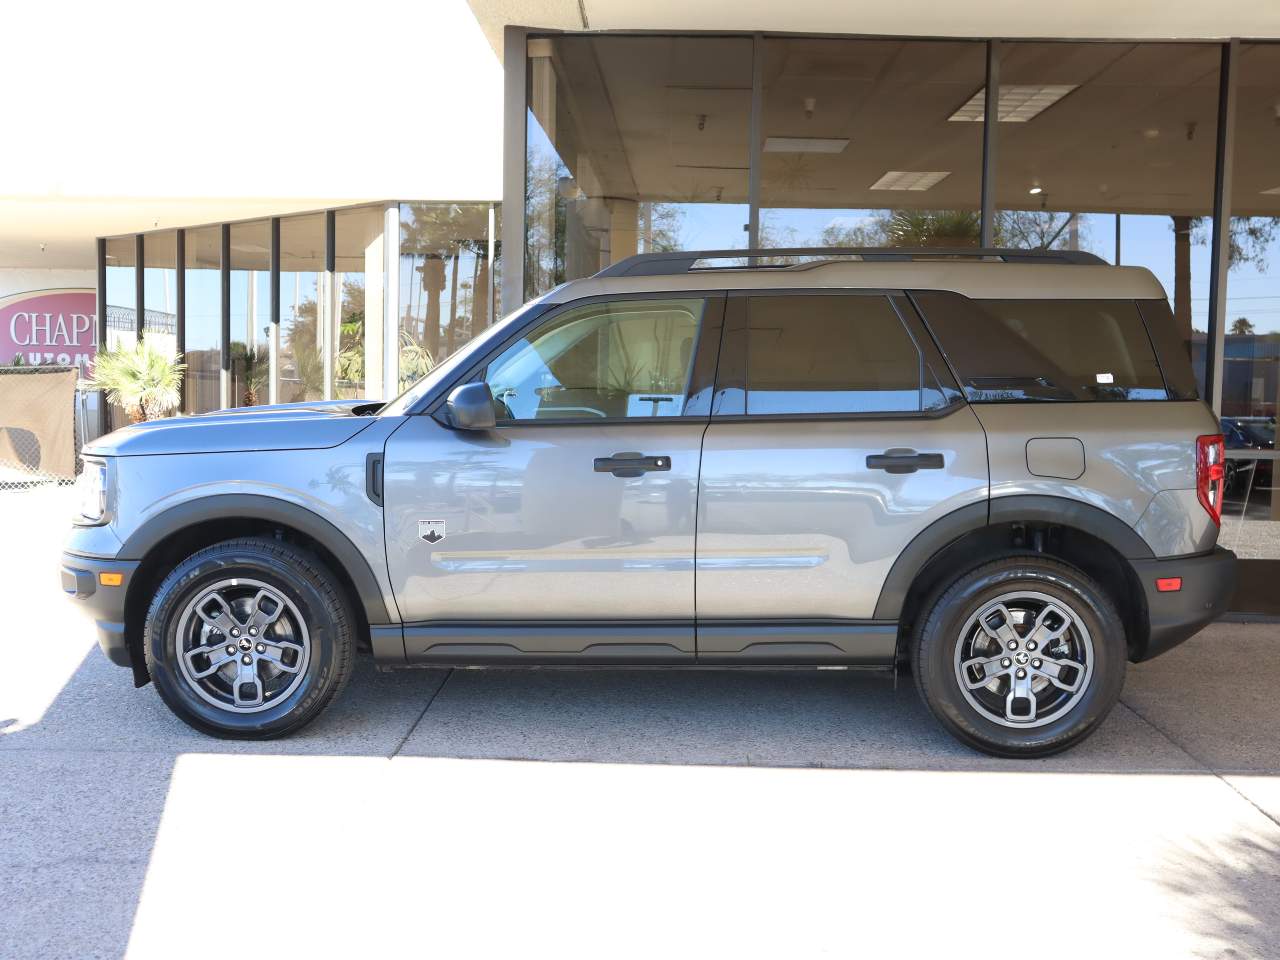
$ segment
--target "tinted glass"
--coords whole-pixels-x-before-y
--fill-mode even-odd
[[[956,371],[969,399],[976,402],[1033,400],[1100,401],[1167,399],[1168,395],[1136,302],[1116,300],[972,300],[953,293],[926,292],[913,294],[925,318]]]
[[[887,298],[876,296],[783,295],[750,298],[748,312],[746,410],[750,414],[861,413],[916,411],[921,409],[921,355]]]
[[[495,306],[498,212],[494,203],[400,203],[400,260],[399,379],[401,390],[413,383],[495,321]]]
[[[230,301],[231,339],[231,382],[230,405],[234,407],[260,405],[269,403],[270,347],[270,221],[231,224]]]
[[[221,359],[221,230],[217,226],[187,230],[185,240],[185,360],[186,366],[185,413],[202,413],[218,409],[222,406],[220,397]]]
[[[553,36],[528,39],[525,198],[525,297],[536,296],[567,280],[590,275],[632,254],[664,251],[739,248],[747,246],[749,145],[754,46],[751,37],[678,36]]]
[[[1086,250],[1114,263],[1148,267],[1161,283],[1172,305],[1179,339],[1195,340],[1201,374],[1209,319],[1210,242],[1218,108],[1220,43],[1117,43],[1012,41],[1001,43],[998,149],[994,189],[997,212],[993,226],[994,246]]]
[[[1167,300],[1146,300],[1137,302],[1156,353],[1170,398],[1186,400],[1197,399],[1199,395],[1198,382],[1204,375],[1195,371],[1192,364],[1195,341],[1187,338],[1176,321]],[[1199,360],[1203,366],[1203,352]]]
[[[164,232],[144,235],[144,336],[150,344],[171,358],[176,354],[176,293],[177,253],[176,232]]]
[[[325,397],[322,306],[321,278],[325,267],[325,218],[323,214],[281,219],[280,226],[280,319],[277,358],[277,400],[282,403],[319,400]]]
[[[697,333],[706,301],[698,300],[638,300],[589,304],[558,314],[509,347],[489,367],[485,378],[494,393],[500,421],[567,419],[642,418],[681,415],[689,381]]]
[[[981,122],[953,122],[961,107],[984,85],[986,44],[972,41],[771,37],[760,40],[763,85],[760,154],[760,247],[845,246],[977,246],[980,238],[980,202],[983,129]]]

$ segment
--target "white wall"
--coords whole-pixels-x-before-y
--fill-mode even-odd
[[[64,0],[47,3],[4,4],[4,52],[6,146],[0,152],[0,265],[91,265],[93,236],[382,199],[495,200],[501,195],[502,69],[465,0],[286,0],[227,0],[174,3],[170,0]]]
[[[22,293],[61,288],[79,288],[93,290],[96,286],[96,270],[70,269],[8,269],[0,268],[0,298]]]

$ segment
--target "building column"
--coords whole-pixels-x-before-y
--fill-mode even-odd
[[[634,256],[638,251],[638,203],[633,200],[616,198],[609,201],[610,225],[610,261],[615,263],[627,257]]]
[[[364,274],[365,278],[363,370],[364,374],[364,396],[368,399],[382,399],[387,397],[384,376],[384,344],[386,336],[385,327],[384,294],[388,280],[385,272],[384,229],[378,232],[367,244],[364,251]]]
[[[997,170],[996,161],[998,142],[998,115],[1000,88],[1001,47],[999,39],[990,39],[987,43],[983,137],[981,196],[980,244],[984,248],[994,247],[996,221],[995,194]]]
[[[1222,46],[1219,88],[1218,123],[1215,168],[1215,186],[1212,228],[1209,303],[1208,351],[1206,359],[1206,379],[1210,403],[1216,415],[1221,416],[1223,387],[1223,354],[1225,346],[1226,298],[1227,277],[1230,265],[1230,225],[1236,103],[1236,79],[1234,66],[1239,40],[1233,39]]]
[[[524,302],[524,284],[526,228],[525,223],[526,103],[527,29],[509,26],[504,29],[504,122],[503,171],[503,257],[501,314],[512,312]]]
[[[385,278],[382,302],[382,350],[381,361],[383,390],[380,395],[369,394],[372,399],[382,398],[389,401],[400,392],[398,364],[399,359],[400,281],[399,267],[400,255],[400,235],[399,202],[389,202],[384,209],[384,224],[382,248],[383,258],[382,274]]]

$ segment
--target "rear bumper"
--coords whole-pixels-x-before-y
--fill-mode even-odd
[[[1146,660],[1163,653],[1192,636],[1226,611],[1235,587],[1236,554],[1219,546],[1207,554],[1181,558],[1132,561],[1145,594],[1148,613],[1149,628],[1147,641],[1135,652],[1134,661]],[[1181,589],[1162,593],[1157,587],[1157,580],[1181,577]]]
[[[104,560],[67,553],[62,553],[60,574],[64,593],[95,622],[99,645],[110,661],[120,666],[129,667],[133,666],[125,635],[125,601],[129,584],[139,565],[139,561]],[[121,575],[121,583],[117,586],[103,585],[101,578],[102,573],[117,573]]]

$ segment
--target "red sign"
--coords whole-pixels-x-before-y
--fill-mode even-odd
[[[73,289],[52,289],[18,294],[0,299],[0,365],[12,365],[18,357],[22,365],[32,366],[51,365],[78,365],[85,374],[96,354],[96,295],[93,290]]]

